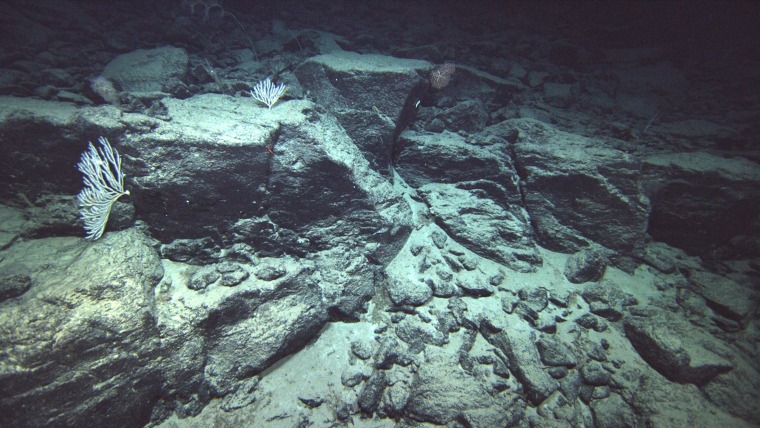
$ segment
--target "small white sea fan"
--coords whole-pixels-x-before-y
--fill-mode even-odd
[[[118,92],[111,81],[106,78],[102,76],[97,76],[91,80],[91,89],[108,103],[114,105],[120,105],[119,99]]]
[[[256,84],[250,92],[253,98],[262,103],[268,106],[269,110],[285,93],[288,87],[283,83],[277,85],[273,84],[269,78]]]

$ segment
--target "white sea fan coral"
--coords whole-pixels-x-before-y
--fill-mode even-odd
[[[274,85],[268,77],[265,81],[261,81],[257,84],[254,87],[250,92],[253,97],[260,102],[268,106],[269,110],[285,93],[287,88],[285,84]]]
[[[78,169],[84,174],[83,180],[85,186],[78,196],[81,217],[84,222],[84,227],[87,234],[86,239],[96,240],[101,237],[105,229],[113,204],[120,196],[129,195],[129,191],[124,189],[124,176],[121,170],[121,160],[118,153],[103,136],[98,138],[102,147],[98,150],[90,141],[88,150],[84,152],[78,165]]]

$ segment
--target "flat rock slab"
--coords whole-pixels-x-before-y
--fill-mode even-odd
[[[662,317],[641,319],[631,317],[624,321],[625,334],[635,349],[648,364],[670,380],[681,383],[691,383],[701,386],[711,381],[715,376],[733,369],[731,362],[703,346],[699,340],[702,333],[692,328],[685,322],[678,322],[672,319],[668,320]]]

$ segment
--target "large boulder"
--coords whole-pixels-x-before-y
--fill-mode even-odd
[[[746,236],[757,243],[757,226],[760,213],[760,169],[755,162],[740,158],[727,158],[703,152],[689,153],[674,153],[653,155],[644,159],[642,167],[643,173],[642,187],[650,200],[652,207],[648,231],[655,240],[661,241],[695,255],[703,255],[729,243],[732,239]],[[751,258],[760,256],[756,243],[754,249],[739,256]]]
[[[704,333],[696,331],[685,321],[679,321],[670,316],[646,318],[629,317],[624,320],[625,335],[642,358],[665,377],[673,381],[681,383],[691,383],[702,386],[708,383],[719,374],[727,372],[733,369],[733,364],[723,356],[710,349],[711,337]]]
[[[310,58],[299,65],[294,72],[303,87],[313,99],[334,115],[376,170],[385,174],[390,164],[394,142],[414,114],[415,104],[422,95],[423,87],[422,72],[431,68],[432,64],[421,60],[397,58],[382,55],[357,53],[339,50]]]
[[[494,129],[512,140],[516,166],[520,175],[525,203],[540,244],[554,250],[565,252],[575,252],[594,243],[598,244],[624,257],[636,256],[646,239],[649,209],[649,201],[642,190],[641,164],[637,158],[620,150],[602,146],[593,140],[556,130],[550,126],[531,119],[517,119],[504,122]]]
[[[29,278],[32,287],[25,293],[0,303],[0,401],[0,426],[56,426],[89,425],[132,426],[148,423],[154,402],[162,390],[163,372],[169,354],[163,349],[156,321],[153,288],[162,277],[163,271],[159,258],[145,237],[135,230],[106,236],[94,245],[76,238],[51,238],[18,243],[4,252],[0,267],[0,275],[4,278],[21,275]]]

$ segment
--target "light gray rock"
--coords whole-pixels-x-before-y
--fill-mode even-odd
[[[568,345],[556,337],[546,335],[542,335],[539,339],[536,344],[542,362],[547,365],[552,366],[564,366],[570,368],[574,367],[578,364],[578,360]]]
[[[0,126],[9,142],[8,153],[33,153],[12,159],[19,171],[11,186],[0,188],[0,196],[23,203],[19,195],[33,201],[45,194],[75,194],[81,187],[81,175],[75,170],[38,169],[37,164],[74,165],[87,144],[86,139],[71,136],[105,134],[122,156],[127,189],[131,192],[129,201],[151,229],[152,235],[168,246],[175,241],[189,243],[180,251],[170,249],[165,255],[185,251],[177,260],[209,263],[232,251],[239,244],[257,243],[255,250],[263,254],[302,254],[344,245],[369,258],[389,260],[401,246],[409,230],[410,208],[391,183],[376,172],[333,117],[308,101],[280,102],[271,110],[258,106],[250,100],[215,94],[205,94],[186,99],[166,98],[155,104],[163,106],[165,121],[136,113],[124,113],[112,106],[77,108],[65,103],[1,97]],[[61,128],[69,129],[64,137],[48,130]],[[124,136],[127,128],[142,130]],[[356,242],[362,242],[364,247],[356,248]]]
[[[403,146],[397,162],[396,171],[414,187],[418,188],[430,183],[451,183],[474,182],[489,180],[492,187],[502,187],[501,193],[494,196],[501,200],[516,204],[520,201],[517,175],[509,157],[476,145],[461,135],[448,131],[438,134],[423,133],[408,130],[399,135],[399,144]]]
[[[594,314],[602,317],[611,321],[618,321],[623,315],[623,310],[627,307],[637,305],[639,303],[635,296],[622,290],[613,282],[604,280],[598,283],[590,284],[586,285],[581,292],[581,296],[589,303],[590,311]]]
[[[536,266],[541,264],[541,257],[535,245],[530,225],[523,209],[518,206],[506,207],[496,201],[494,196],[480,189],[448,184],[429,184],[421,187],[420,192],[429,206],[432,214],[440,223],[443,229],[473,252],[522,272],[534,271]]]
[[[576,135],[562,132],[540,122],[528,119],[508,121],[499,125],[506,134],[510,129],[520,134],[514,145],[515,160],[522,168],[521,176],[525,197],[525,205],[537,234],[537,240],[550,249],[566,252],[574,252],[595,242],[624,256],[636,254],[645,241],[649,209],[649,201],[641,189],[640,161],[630,154],[600,145],[595,141]]]
[[[170,86],[178,84],[187,72],[189,64],[189,58],[184,49],[168,46],[151,49],[140,49],[120,55],[107,64],[101,75],[116,83],[124,92],[170,92]]]
[[[19,243],[4,251],[0,266],[1,277],[23,273],[30,277],[32,286],[26,293],[0,303],[0,350],[0,426],[107,425],[130,425],[147,423],[166,376],[164,369],[171,354],[163,348],[155,318],[153,288],[161,278],[163,270],[149,239],[135,230],[108,234],[93,244],[76,238],[50,238]],[[36,411],[26,410],[32,405]],[[45,406],[34,405],[44,402]]]
[[[319,114],[310,102],[292,101],[281,103],[271,110],[263,109],[244,99],[208,94],[184,100],[167,100],[165,104],[173,122],[157,122],[155,130],[124,141],[125,151],[153,167],[132,172],[126,165],[127,173],[141,186],[133,192],[135,205],[145,211],[146,219],[161,240],[192,239],[220,233],[229,236],[232,242],[257,242],[257,250],[272,253],[288,252],[301,254],[323,246],[328,239],[333,247],[345,236],[353,246],[359,229],[372,230],[372,236],[361,240],[370,241],[385,236],[390,240],[381,239],[385,254],[389,256],[395,252],[392,242],[403,237],[408,209],[386,181],[373,171],[347,136],[329,116]],[[200,109],[208,112],[199,119],[192,112]],[[224,167],[226,174],[219,174],[215,165]],[[266,218],[259,217],[264,207],[268,209]]]
[[[464,372],[458,364],[456,354],[447,354],[436,347],[429,347],[425,352],[425,359],[412,386],[412,395],[407,407],[407,411],[413,419],[439,424],[446,424],[454,421],[464,413],[473,411],[490,409],[491,413],[497,411],[494,407],[497,402],[491,395],[489,386],[480,379]]]
[[[411,278],[407,279],[393,277],[388,279],[387,286],[388,293],[394,304],[402,306],[406,305],[413,306],[420,306],[429,300],[433,295],[433,291],[425,282]]]
[[[551,394],[559,388],[559,384],[545,370],[535,343],[534,333],[530,331],[505,329],[495,333],[489,333],[484,329],[484,337],[507,356],[510,370],[523,386],[527,399],[534,405],[538,405],[548,398]]]
[[[355,142],[374,168],[385,173],[392,159],[393,143],[398,134],[408,123],[414,112],[414,103],[421,96],[422,84],[420,73],[433,65],[426,61],[337,50],[310,58],[298,66],[294,72],[303,86],[315,101],[335,115],[342,126]],[[414,93],[420,93],[415,98]]]
[[[436,318],[430,322],[422,322],[418,317],[408,316],[399,322],[395,329],[396,335],[403,341],[412,345],[420,345],[420,342],[437,346],[441,346],[449,342],[447,332]]]
[[[0,319],[5,327],[0,333],[0,344],[7,352],[0,356],[0,404],[2,425],[35,424],[83,424],[94,423],[131,425],[147,423],[160,397],[182,414],[196,414],[210,397],[231,396],[223,404],[233,409],[247,404],[249,394],[240,392],[252,377],[314,338],[328,320],[328,308],[321,289],[308,277],[314,268],[284,259],[260,259],[257,266],[226,263],[213,267],[216,279],[192,290],[189,271],[210,268],[185,266],[183,275],[168,261],[171,273],[160,281],[165,272],[154,248],[155,243],[135,228],[109,233],[95,243],[72,238],[53,238],[21,242],[4,251],[0,266],[0,277],[12,277],[24,271],[31,281],[31,288],[23,294],[0,303]],[[259,279],[252,273],[274,262],[284,274],[269,280]],[[44,410],[32,413],[19,411],[30,398],[48,403]],[[72,391],[76,391],[76,405],[72,407]],[[101,412],[103,404],[109,406],[110,412]],[[223,282],[229,274],[231,283]]]
[[[613,427],[617,428],[634,427],[639,425],[638,418],[634,411],[619,394],[613,394],[602,400],[595,400],[591,406],[591,410],[595,426]]]
[[[746,421],[760,421],[760,407],[754,404],[760,402],[760,372],[754,360],[741,359],[736,362],[736,369],[716,377],[709,383],[700,389],[709,399],[713,403],[722,408],[730,409],[732,414],[740,417]]]
[[[752,288],[752,281],[749,277],[736,276],[739,281],[743,280],[744,284],[740,283],[729,277],[702,270],[691,273],[688,280],[694,286],[692,290],[704,297],[712,309],[722,316],[737,322],[741,325],[745,324],[755,305],[757,294]]]
[[[238,381],[258,374],[279,359],[303,346],[317,335],[328,319],[327,305],[318,286],[308,278],[311,268],[290,258],[264,259],[259,260],[259,268],[271,263],[286,273],[274,280],[261,280],[251,274],[255,267],[248,265],[238,265],[237,271],[246,273],[246,279],[233,287],[222,285],[223,274],[218,266],[214,270],[220,278],[199,289],[191,288],[191,280],[174,281],[157,295],[164,304],[156,306],[158,327],[167,338],[166,345],[173,350],[178,370],[194,365],[188,360],[201,358],[202,376],[198,381],[204,384],[213,396],[223,396],[237,391]],[[186,267],[187,270],[208,270],[206,266],[200,268]],[[188,384],[177,379],[177,384]]]
[[[581,378],[586,385],[597,387],[601,387],[610,385],[611,379],[610,373],[597,361],[590,361],[581,367]]]
[[[642,318],[628,317],[624,319],[624,327],[626,336],[641,357],[651,366],[667,378],[673,381],[681,383],[691,383],[702,386],[708,383],[719,374],[727,372],[735,368],[731,362],[702,345],[700,341],[704,334],[692,328],[688,323],[676,320],[672,317],[659,316],[652,318]],[[713,341],[708,338],[704,338],[709,342]]]

